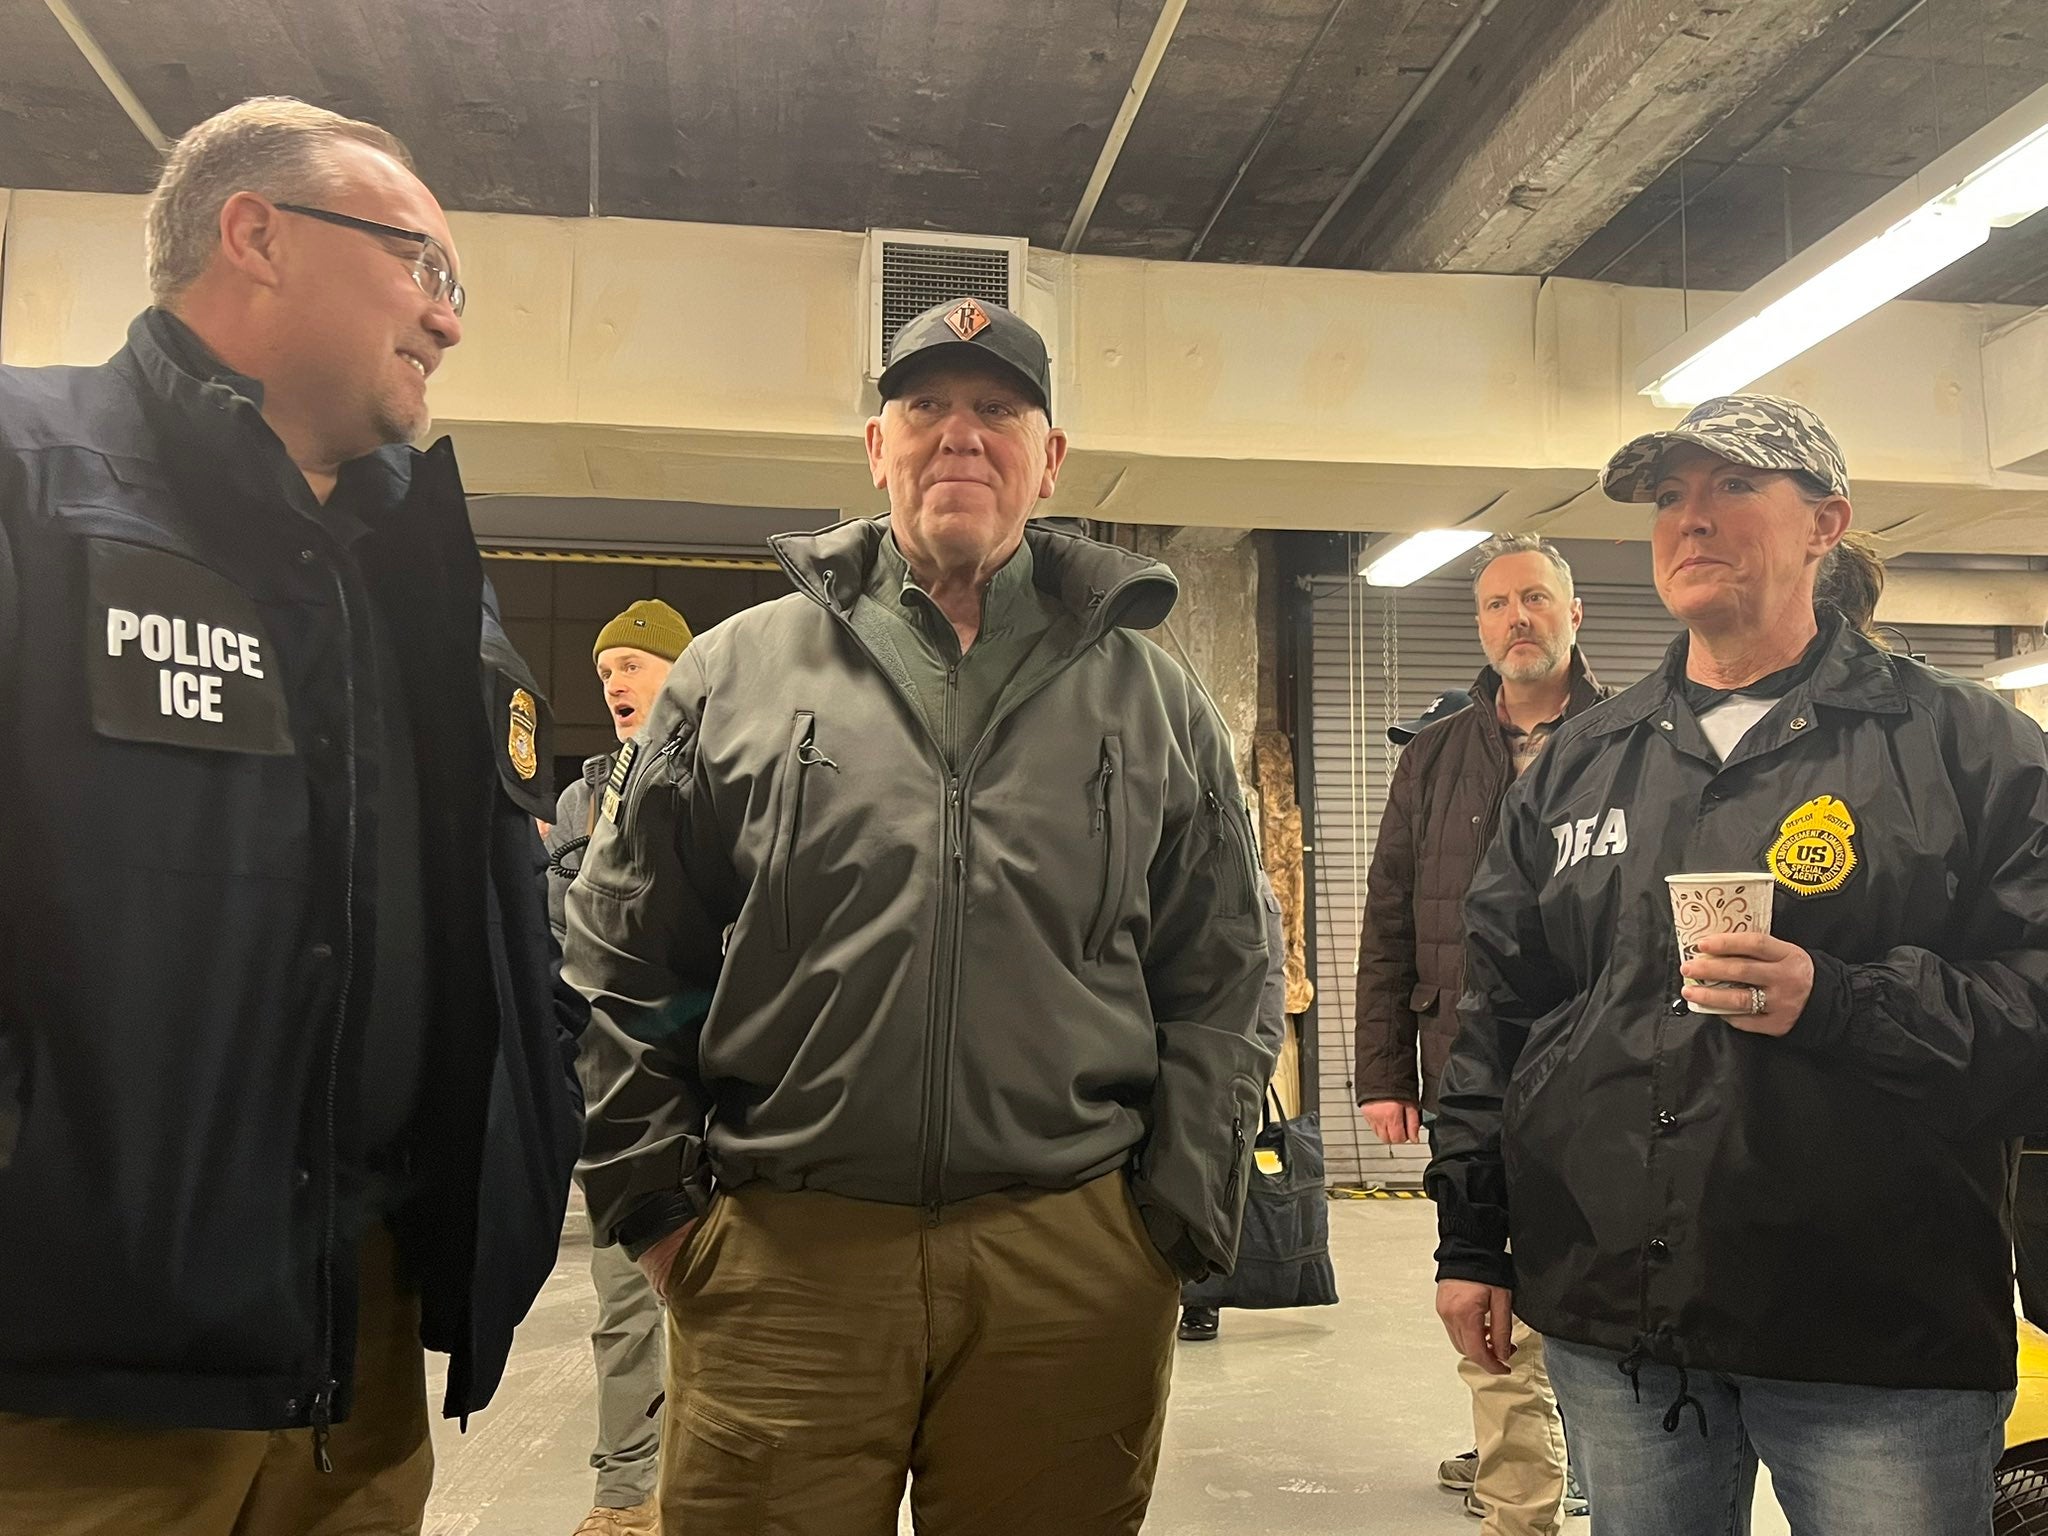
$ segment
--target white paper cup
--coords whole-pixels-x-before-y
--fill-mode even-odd
[[[1699,938],[1710,933],[1770,932],[1774,877],[1767,872],[1676,874],[1667,877],[1682,966],[1697,957]],[[1752,1013],[1750,987],[1729,983],[1687,983],[1681,975],[1680,985],[1706,986],[1727,994],[1727,1004],[1689,1002],[1690,1011],[1700,1014],[1743,1015]]]

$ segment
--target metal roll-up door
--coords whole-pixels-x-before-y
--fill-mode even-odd
[[[1427,1157],[1425,1148],[1380,1146],[1357,1113],[1351,1089],[1356,956],[1367,869],[1397,754],[1384,735],[1389,719],[1412,719],[1444,690],[1467,688],[1485,661],[1476,636],[1470,582],[1463,576],[1435,578],[1401,589],[1379,589],[1339,576],[1312,581],[1313,898],[1315,903],[1318,1085],[1332,1183],[1418,1186]],[[1580,583],[1577,589],[1585,610],[1581,647],[1598,679],[1619,691],[1658,668],[1678,628],[1649,584]],[[1948,670],[1967,672],[1998,655],[1998,631],[1992,626],[1906,625],[1883,630],[1888,644]]]
[[[1312,584],[1312,667],[1313,857],[1318,1005],[1318,1084],[1331,1183],[1418,1187],[1427,1156],[1424,1147],[1382,1147],[1363,1124],[1352,1095],[1355,966],[1366,873],[1397,754],[1384,737],[1389,719],[1412,719],[1445,689],[1467,689],[1485,662],[1476,633],[1471,581],[1462,576],[1434,578],[1400,589],[1373,589],[1358,579],[1318,578]],[[1657,668],[1677,628],[1649,586],[1578,584],[1585,611],[1581,647],[1597,677],[1611,687],[1624,687]]]
[[[1999,659],[1999,631],[1996,626],[1910,624],[1879,627],[1879,635],[1893,649],[1918,657],[1933,666],[1965,676],[1975,676],[1983,665]]]

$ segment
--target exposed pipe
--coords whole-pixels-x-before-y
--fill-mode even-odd
[[[1484,0],[1396,115],[1290,257],[1287,266],[1300,265],[1321,236],[1440,83],[1498,5],[1500,0]]]
[[[1764,130],[1752,138],[1748,146],[1720,166],[1709,179],[1692,192],[1693,197],[1704,195],[1758,147],[1765,143],[1824,90],[1884,42],[1927,4],[1929,0],[1913,0],[1885,28],[1840,65],[1826,75]],[[1604,262],[1590,279],[1597,281],[1677,218],[1680,210],[1674,209],[1658,220],[1628,245]],[[1681,164],[1690,152],[1689,148],[1679,159]]]
[[[45,0],[47,8],[71,38],[78,50],[135,126],[158,152],[168,154],[173,143],[161,130],[150,113],[76,14],[66,0]]]
[[[1349,1],[1335,0],[1319,32],[1296,66],[1259,133],[1236,170],[1184,259],[1192,261],[1197,257],[1246,175],[1280,120],[1287,106],[1296,96],[1301,80]]]
[[[588,167],[588,216],[594,219],[599,216],[601,121],[601,88],[598,80],[590,80],[589,85]]]
[[[1061,248],[1068,255],[1076,251],[1109,180],[1186,7],[1187,0],[1166,0],[1075,212]]]

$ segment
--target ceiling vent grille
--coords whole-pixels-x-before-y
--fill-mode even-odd
[[[869,376],[879,376],[895,336],[906,323],[933,306],[949,299],[969,296],[1016,310],[1022,293],[1028,242],[1021,239],[953,235],[906,231],[870,231],[871,290]]]

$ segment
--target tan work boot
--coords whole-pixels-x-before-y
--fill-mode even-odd
[[[651,1499],[629,1508],[594,1507],[572,1536],[660,1536],[659,1501]]]

